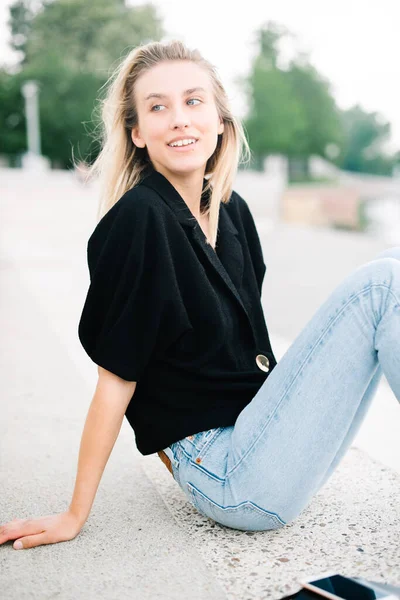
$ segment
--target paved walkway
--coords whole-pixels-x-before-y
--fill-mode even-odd
[[[296,522],[276,532],[243,532],[222,527],[196,513],[157,456],[143,457],[136,449],[131,427],[125,422],[107,465],[89,519],[75,540],[19,552],[14,551],[10,542],[0,547],[0,596],[41,599],[111,599],[128,597],[143,600],[168,599],[276,599],[297,588],[297,581],[325,570],[400,584],[400,477],[391,453],[387,463],[372,458],[376,449],[353,447],[323,490]],[[0,325],[2,334],[0,372],[2,382],[0,436],[0,524],[17,518],[38,517],[67,509],[73,489],[82,427],[94,390],[97,372],[94,364],[90,362],[77,339],[77,325],[87,289],[86,243],[95,222],[96,196],[78,184],[66,173],[53,173],[45,180],[16,173],[0,172],[0,184],[4,192],[0,201]],[[268,269],[264,290],[264,307],[278,358],[331,288],[344,273],[385,247],[379,242],[347,234],[319,232],[282,227],[272,232],[259,220]],[[378,412],[385,429],[380,443],[384,447],[393,417],[379,406]],[[388,406],[398,408],[390,391],[382,389]]]

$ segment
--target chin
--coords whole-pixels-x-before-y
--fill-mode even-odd
[[[168,165],[169,166],[165,167],[174,172],[179,173],[186,174],[200,170],[204,170],[206,165],[206,161],[203,163],[198,163],[198,161],[190,164],[188,160],[187,164],[181,164],[177,161],[172,164]]]

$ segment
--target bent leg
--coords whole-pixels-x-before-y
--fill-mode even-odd
[[[251,402],[239,415],[230,439],[225,488],[225,505],[236,504],[249,499],[258,505],[276,514],[285,522],[291,521],[304,509],[335,467],[351,443],[369,407],[379,376],[376,369],[380,366],[397,398],[400,399],[400,262],[388,256],[369,262],[355,270],[339,285],[306,326],[272,372]]]

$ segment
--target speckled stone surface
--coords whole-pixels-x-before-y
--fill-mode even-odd
[[[352,447],[330,479],[296,521],[277,531],[245,532],[224,527],[198,513],[188,500],[157,455],[142,458],[144,471],[159,491],[179,526],[186,532],[210,569],[220,582],[230,600],[278,599],[299,589],[298,582],[324,572],[336,572],[350,576],[361,576],[368,579],[400,585],[400,475],[371,459],[359,449]]]

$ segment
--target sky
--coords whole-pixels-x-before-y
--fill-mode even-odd
[[[246,0],[242,3],[223,0],[153,0],[167,33],[166,39],[179,38],[192,48],[198,48],[202,53],[216,68],[228,93],[233,111],[240,118],[246,111],[245,96],[235,81],[238,76],[245,76],[249,71],[252,59],[256,53],[255,34],[257,29],[271,20],[283,25],[296,37],[285,48],[287,58],[298,49],[308,52],[313,65],[330,81],[333,94],[339,107],[345,109],[358,103],[366,110],[378,112],[392,124],[392,133],[389,150],[400,149],[400,0],[382,0],[369,3],[363,0]],[[7,10],[10,0],[0,0],[0,63],[13,63],[13,55],[7,47],[8,33],[6,23],[8,15]],[[146,3],[139,0],[128,0],[129,4],[138,6]]]

